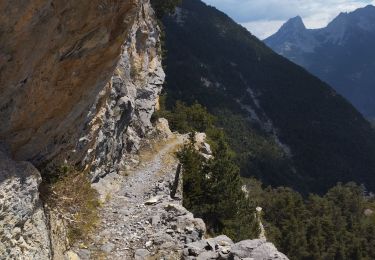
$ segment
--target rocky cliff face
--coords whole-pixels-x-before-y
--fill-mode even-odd
[[[18,160],[27,160],[39,166],[49,161],[59,159],[68,159],[74,163],[93,164],[95,176],[100,174],[98,168],[109,170],[113,165],[107,165],[108,157],[117,164],[121,159],[123,154],[137,148],[137,138],[144,135],[150,125],[149,120],[164,77],[158,56],[158,41],[159,33],[148,2],[141,0],[111,1],[106,0],[90,1],[19,1],[15,3],[5,2],[0,5],[0,10],[2,25],[0,47],[0,108],[0,118],[3,123],[0,127],[0,139],[4,141],[13,157]]]
[[[80,161],[83,155],[82,163],[90,167],[94,179],[112,172],[117,172],[124,169],[128,156],[139,149],[140,141],[152,130],[151,117],[156,107],[165,76],[159,55],[159,29],[153,15],[153,11],[148,1],[143,0],[123,46],[119,61],[110,80],[100,92],[86,117],[84,130],[72,155],[74,159]]]
[[[1,195],[0,219],[1,229],[0,258],[48,259],[52,255],[46,221],[38,193],[38,187],[41,181],[40,173],[32,164],[43,170],[52,168],[66,162],[89,169],[93,181],[111,172],[119,172],[124,166],[125,158],[138,149],[140,141],[152,128],[150,120],[154,110],[164,77],[159,56],[159,31],[149,0],[44,1],[0,2],[0,19],[2,26],[0,33],[0,132],[0,143],[2,148],[0,181]]]

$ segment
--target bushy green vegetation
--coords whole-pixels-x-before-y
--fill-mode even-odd
[[[282,185],[291,186],[297,177],[294,173],[292,159],[288,157],[275,141],[274,137],[266,134],[256,125],[252,124],[241,115],[236,115],[229,110],[220,110],[218,114],[218,119],[217,123],[226,134],[228,142],[232,148],[236,153],[236,159],[237,163],[241,169],[241,176],[246,177],[255,177],[270,185],[277,186]]]
[[[227,150],[220,145],[218,147],[223,151],[215,153],[215,159],[207,162],[194,149],[193,145],[187,145],[180,151],[179,156],[184,167],[184,206],[191,210],[195,215],[204,219],[212,235],[224,233],[236,241],[245,239],[256,238],[259,232],[259,227],[254,216],[255,207],[260,206],[264,209],[263,222],[268,240],[274,243],[280,251],[286,254],[291,259],[375,259],[375,216],[366,216],[364,213],[366,209],[375,209],[375,203],[372,199],[366,198],[363,188],[351,183],[344,185],[340,184],[329,190],[325,196],[311,195],[306,200],[298,193],[289,188],[262,188],[261,182],[249,179],[244,180],[248,185],[248,198],[241,190],[242,182],[239,178],[238,169],[228,155]]]
[[[208,230],[212,235],[224,233],[238,239],[245,239],[249,237],[256,237],[259,231],[259,226],[255,218],[255,206],[245,196],[241,189],[243,184],[240,175],[240,170],[235,161],[235,154],[229,147],[225,133],[217,125],[217,118],[208,112],[206,108],[197,103],[187,107],[184,103],[177,101],[175,105],[171,111],[165,109],[165,96],[162,96],[160,103],[162,109],[155,114],[156,117],[164,117],[168,119],[171,129],[183,133],[190,133],[191,139],[177,154],[183,166],[184,172],[183,179],[184,201],[184,206],[193,212],[195,216],[204,219],[207,226]],[[194,132],[205,132],[213,151],[213,159],[209,160],[205,159],[194,147]]]
[[[181,3],[181,0],[151,0],[151,4],[158,18],[160,19],[167,14],[172,13],[175,9],[178,4]]]
[[[165,96],[160,97],[161,110],[155,113],[157,117],[164,117],[168,119],[170,125],[172,130],[177,131],[181,133],[188,133],[194,131],[205,132],[213,126],[216,119],[213,115],[209,114],[206,108],[195,102],[192,106],[186,106],[183,102],[177,101],[172,111],[166,110],[165,105]]]
[[[196,216],[205,220],[208,230],[212,235],[224,233],[236,239],[244,239],[250,236],[256,237],[259,227],[254,216],[255,212],[255,205],[249,206],[250,204],[241,189],[242,183],[239,173],[239,169],[232,160],[230,151],[224,140],[221,137],[217,142],[217,147],[214,152],[214,158],[210,160],[205,159],[195,150],[193,142],[185,145],[178,154],[179,159],[183,166],[184,172],[184,206],[193,212]]]
[[[373,199],[366,198],[364,188],[351,183],[345,185],[339,184],[327,192],[325,196],[311,195],[305,200],[298,193],[288,188],[279,188],[275,189],[269,188],[254,193],[250,188],[250,197],[257,198],[264,211],[264,223],[267,233],[268,238],[275,243],[279,250],[285,253],[292,259],[375,259],[375,220],[374,216],[366,216],[364,213],[366,209],[374,209],[375,205]]]

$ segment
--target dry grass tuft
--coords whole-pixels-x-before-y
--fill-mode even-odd
[[[99,197],[97,191],[91,187],[91,183],[86,173],[77,171],[73,168],[68,166],[64,166],[56,172],[58,177],[51,183],[44,184],[42,194],[44,200],[48,207],[58,212],[60,217],[67,223],[69,244],[73,244],[78,241],[87,239],[94,230],[99,222],[98,208],[100,207]]]

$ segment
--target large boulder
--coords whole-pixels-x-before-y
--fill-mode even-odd
[[[37,169],[28,162],[16,162],[9,158],[5,153],[0,151],[0,246],[0,259],[18,259],[22,260],[35,259],[49,259],[51,255],[49,237],[46,219],[39,196],[38,189],[41,179],[40,175]]]
[[[254,240],[245,240],[238,243],[232,246],[229,259],[238,260],[246,258],[252,258],[255,260],[269,259],[270,260],[286,260],[288,259],[284,254],[280,253],[272,243],[267,242],[263,239],[258,239]]]
[[[198,241],[186,245],[183,254],[183,260],[202,260],[215,259],[242,260],[246,259],[259,260],[289,260],[284,254],[280,253],[272,243],[267,242],[263,239],[247,240],[242,241],[235,244],[226,236],[222,235],[217,237]]]

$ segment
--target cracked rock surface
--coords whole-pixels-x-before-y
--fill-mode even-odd
[[[27,162],[16,162],[11,159],[4,153],[0,150],[0,259],[17,259],[21,260],[36,259],[49,259],[51,254],[49,238],[44,212],[39,197],[38,188],[41,181],[40,174],[36,168]]]

